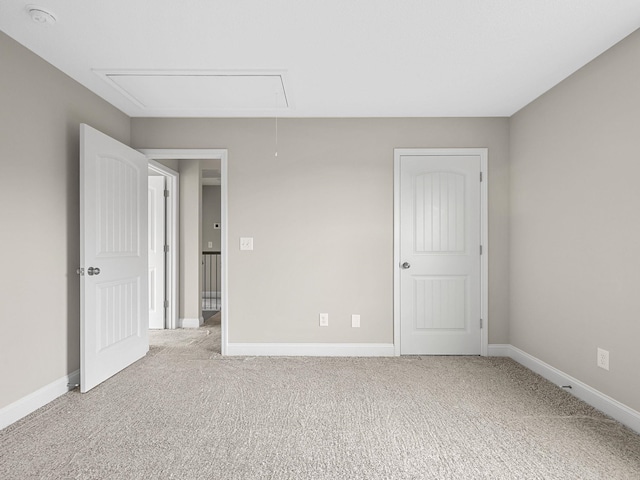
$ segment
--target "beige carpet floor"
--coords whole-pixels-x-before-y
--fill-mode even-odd
[[[0,479],[428,479],[640,479],[640,437],[509,359],[471,357],[305,358],[221,357],[219,347],[219,326],[214,324],[201,329],[151,332],[152,348],[146,357],[85,395],[73,391],[0,432]]]

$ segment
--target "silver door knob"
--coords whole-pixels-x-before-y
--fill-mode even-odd
[[[405,262],[400,266],[404,269],[409,269],[411,266],[409,262]]]
[[[94,275],[99,275],[100,273],[100,269],[96,267],[89,267],[87,270],[87,274],[91,276]]]

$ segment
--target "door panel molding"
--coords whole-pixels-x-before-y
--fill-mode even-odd
[[[422,148],[396,148],[394,152],[394,239],[393,268],[394,276],[393,280],[394,288],[393,292],[394,316],[394,352],[398,357],[401,353],[400,318],[401,309],[400,304],[400,274],[401,270],[400,243],[400,231],[401,193],[400,189],[401,163],[401,158],[408,156],[478,156],[480,160],[481,181],[480,186],[480,240],[482,247],[482,253],[480,257],[480,310],[482,321],[482,327],[480,333],[480,354],[486,357],[488,346],[488,330],[490,322],[488,316],[488,262],[489,258],[488,227],[488,148],[450,148],[444,149]]]

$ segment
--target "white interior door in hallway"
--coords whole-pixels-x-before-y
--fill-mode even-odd
[[[399,270],[400,354],[481,354],[481,156],[477,154],[465,154],[443,151],[420,154],[414,151],[396,155],[396,167],[399,171],[399,262],[396,266]]]
[[[165,181],[165,176],[149,176],[148,181],[148,238],[149,278],[149,329],[165,329],[165,293],[166,289],[165,280],[165,265],[166,260],[165,253],[166,238],[165,221]]]
[[[148,326],[149,322],[147,228],[148,169],[146,156],[82,123],[80,134],[80,211],[81,335],[81,392],[86,392],[145,355],[148,350]]]

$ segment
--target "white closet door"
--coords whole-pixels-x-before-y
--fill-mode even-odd
[[[480,221],[481,209],[480,178],[481,164],[480,157],[475,155],[407,155],[400,158],[400,303],[401,354],[479,354],[481,350],[481,306]]]

